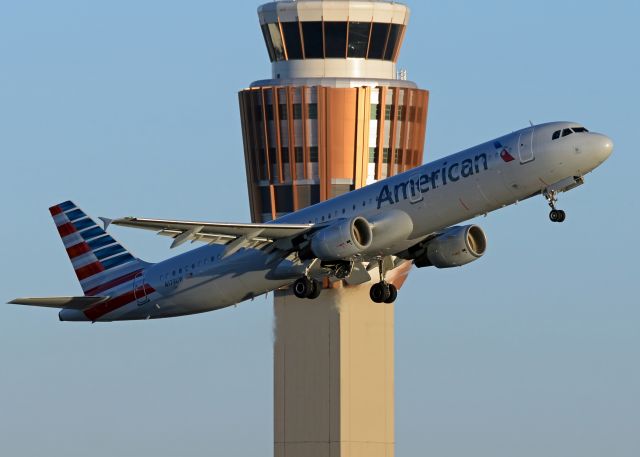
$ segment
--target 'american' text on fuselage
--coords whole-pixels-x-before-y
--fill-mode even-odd
[[[486,153],[481,153],[476,155],[474,159],[468,158],[461,161],[449,164],[445,161],[435,169],[413,177],[405,181],[398,184],[392,185],[385,184],[381,189],[377,199],[377,208],[380,209],[384,203],[395,204],[401,201],[409,198],[419,200],[422,194],[441,186],[445,186],[449,183],[458,181],[462,178],[467,178],[484,170],[488,170],[488,161]]]

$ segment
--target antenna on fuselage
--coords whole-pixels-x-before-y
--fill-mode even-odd
[[[533,127],[534,127],[534,123],[530,120],[529,119],[530,126]]]

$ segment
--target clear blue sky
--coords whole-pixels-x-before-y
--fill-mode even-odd
[[[490,236],[490,250],[482,260],[458,270],[414,270],[396,305],[396,455],[512,457],[566,456],[595,457],[637,457],[640,453],[640,300],[638,296],[638,107],[640,103],[639,3],[634,1],[481,1],[430,2],[411,0],[412,19],[399,63],[420,86],[432,90],[425,159],[435,159],[537,121],[573,120],[614,137],[616,148],[611,160],[589,177],[585,186],[561,197],[560,207],[569,213],[565,225],[549,223],[546,204],[540,197],[500,211],[479,222]],[[94,216],[139,216],[241,221],[249,219],[236,91],[271,74],[257,20],[257,1],[215,1],[4,1],[0,13],[0,190],[3,212],[0,228],[0,303],[17,296],[77,294],[81,292],[47,211],[49,205],[71,198]],[[272,456],[272,301],[263,299],[200,316],[157,321],[95,325],[59,324],[55,311],[0,305],[0,456]],[[167,239],[115,227],[114,233],[141,257],[153,261],[170,256]]]

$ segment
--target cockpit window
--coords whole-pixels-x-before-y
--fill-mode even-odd
[[[562,130],[558,130],[554,132],[552,136],[552,140],[556,140],[556,139],[560,138],[561,133],[563,137],[567,136],[573,133],[586,133],[590,131],[583,127],[574,127],[572,128],[566,128]]]

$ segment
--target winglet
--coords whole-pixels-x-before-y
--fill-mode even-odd
[[[106,232],[109,226],[113,221],[114,220],[109,218],[103,217],[99,217],[99,218],[103,223],[103,228]]]

